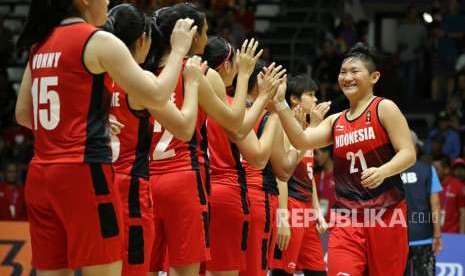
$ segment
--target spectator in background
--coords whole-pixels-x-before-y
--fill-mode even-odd
[[[315,150],[315,158],[316,172],[314,178],[316,182],[317,191],[318,193],[321,212],[322,212],[326,219],[329,219],[329,210],[333,205],[335,201],[335,185],[333,173],[334,165],[333,167],[332,152],[332,147],[327,147]]]
[[[338,109],[334,107],[341,104],[339,103],[345,100],[344,95],[339,92],[339,87],[337,81],[340,69],[340,66],[342,62],[342,58],[337,51],[336,46],[332,40],[327,39],[322,42],[320,50],[320,55],[316,59],[313,64],[313,68],[312,77],[319,83],[320,93],[320,100],[323,101],[332,100],[332,110],[334,113],[336,109]]]
[[[360,39],[356,29],[352,15],[348,14],[344,14],[341,22],[334,32],[338,46],[339,52],[343,53],[354,46]]]
[[[255,25],[255,13],[252,6],[246,2],[248,1],[246,0],[239,0],[235,16],[236,20],[236,21],[241,23],[246,33],[246,37],[248,37],[253,33]]]
[[[447,112],[443,111],[438,114],[437,121],[437,127],[431,131],[428,135],[428,140],[426,146],[425,152],[428,154],[435,155],[438,153],[433,151],[433,140],[439,140],[444,139],[444,143],[441,151],[452,159],[456,158],[459,156],[461,149],[461,144],[460,137],[457,131],[450,127],[450,119]]]
[[[6,77],[6,69],[9,60],[13,51],[14,47],[13,48],[12,34],[11,30],[10,30],[4,26],[4,15],[0,15],[0,75],[5,75]]]
[[[424,46],[426,42],[427,34],[426,28],[420,23],[417,10],[415,6],[411,5],[406,9],[406,18],[398,28],[397,35],[399,60],[400,62],[400,68],[399,73],[401,74],[407,93],[404,94],[410,98],[413,98],[417,93],[415,84],[420,69],[423,63],[423,54]]]
[[[435,276],[435,257],[442,249],[440,217],[440,203],[438,194],[442,189],[436,170],[431,164],[421,161],[417,157],[417,162],[411,167],[400,175],[404,184],[408,206],[409,248],[409,256],[405,276]],[[411,131],[412,137],[418,156],[423,143],[418,137],[415,132]]]
[[[451,166],[451,161],[447,155],[443,155],[432,160],[436,169],[443,188],[440,194],[441,212],[441,220],[442,232],[447,233],[465,233],[465,185],[452,175]],[[454,162],[454,166],[457,166],[462,161]],[[462,165],[465,165],[464,161]]]
[[[23,186],[19,184],[18,177],[18,166],[14,163],[7,163],[4,168],[4,179],[0,183],[0,220],[27,220],[24,192]]]
[[[455,72],[456,61],[460,53],[462,43],[465,33],[465,16],[460,13],[459,8],[459,4],[457,0],[449,0],[446,13],[442,16],[442,20],[440,24],[440,29],[435,33],[438,40],[436,40],[439,59],[441,66],[442,76],[437,76],[433,82],[433,99],[439,100],[444,96],[444,92],[450,93],[453,86],[453,76]]]

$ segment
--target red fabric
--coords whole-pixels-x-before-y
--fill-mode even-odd
[[[379,167],[392,159],[395,153],[388,134],[382,125],[379,118],[378,109],[379,105],[383,98],[375,97],[360,116],[352,120],[347,119],[347,114],[348,110],[342,112],[335,122],[333,128],[333,150],[334,172],[335,170],[334,178],[336,185],[336,191],[337,203],[340,207],[361,209],[366,208],[378,208],[392,206],[401,201],[404,197],[402,192],[403,188],[401,178],[397,175],[385,180],[382,184],[375,189],[370,189],[366,188],[361,185],[361,175],[363,170],[373,167]],[[396,180],[396,186],[383,190],[386,185],[393,185]]]
[[[111,263],[122,259],[122,239],[122,215],[118,190],[113,181],[113,171],[111,165],[67,164],[61,164],[43,165],[32,162],[29,166],[26,187],[26,199],[32,243],[32,264],[36,269],[47,270],[81,267]],[[107,187],[103,193],[96,194],[95,186]],[[94,170],[94,175],[90,172]]]
[[[124,231],[124,251],[122,275],[145,276],[148,274],[152,248],[155,236],[153,218],[153,204],[151,186],[150,182],[144,178],[132,177],[126,174],[115,174],[115,186],[119,188],[120,199],[122,203]],[[130,237],[131,228],[142,228],[142,233],[131,233],[135,236]],[[137,194],[137,198],[130,194],[130,190],[138,187]],[[136,205],[139,209],[139,215],[134,215],[134,209]],[[133,210],[133,214],[130,213],[130,207]],[[139,260],[133,261],[138,258],[142,258]],[[144,251],[139,253],[139,249]],[[130,254],[134,254],[130,259]],[[142,240],[142,244],[138,243]]]
[[[291,224],[291,238],[287,249],[279,253],[275,253],[271,261],[271,268],[276,269],[283,269],[288,273],[293,274],[297,271],[306,270],[325,271],[325,267],[323,257],[323,249],[319,234],[316,229],[316,225],[315,221],[312,221],[307,224],[299,217],[296,221],[303,223],[302,227],[293,227]],[[293,222],[292,218],[293,210],[299,210],[299,214],[299,216],[304,214],[300,210],[309,210],[313,208],[310,202],[305,202],[299,201],[293,198],[288,198],[288,207],[290,214],[290,222]],[[280,251],[275,243],[272,252]]]
[[[273,196],[267,194],[262,190],[253,188],[248,190],[248,192],[250,203],[250,223],[246,256],[246,269],[240,271],[240,275],[247,276],[254,276],[267,275],[268,264],[270,252],[270,247],[273,237],[272,238],[273,225],[275,225],[275,219],[274,219],[277,206],[276,201],[272,198]]]
[[[371,227],[363,227],[355,226],[351,224],[347,226],[334,226],[330,228],[328,248],[328,276],[355,275],[380,276],[391,275],[403,275],[407,261],[408,253],[408,238],[406,222],[402,225],[398,223],[390,225],[393,227],[382,227],[378,225]],[[402,214],[405,220],[407,213],[407,206],[404,200],[397,205],[391,207],[381,216],[381,220],[388,226],[391,219],[398,218]],[[356,220],[359,222],[364,220]]]
[[[197,170],[204,166],[205,162],[200,144],[202,138],[201,129],[206,119],[205,112],[199,107],[197,122],[195,130],[192,139],[187,142],[181,141],[175,137],[159,123],[155,119],[152,140],[150,150],[150,175],[158,175],[167,173]],[[171,99],[180,110],[184,100],[184,86],[182,72],[181,72],[178,79],[177,85]],[[157,74],[162,70],[157,70]]]
[[[456,178],[454,177],[448,177],[441,183],[443,188],[439,195],[441,204],[442,214],[441,218],[442,222],[442,231],[446,233],[459,233],[460,231],[459,223],[460,217],[460,208],[465,208],[465,185]]]
[[[330,213],[329,211],[332,207],[336,200],[334,176],[333,171],[325,171],[321,170],[323,171],[318,171],[315,175],[316,186],[317,188],[320,205],[320,207],[324,213],[325,217],[328,218]]]
[[[138,176],[148,178],[149,174],[148,169],[148,159],[150,148],[150,143],[153,131],[153,118],[147,110],[132,110],[129,105],[127,94],[106,74],[105,83],[106,89],[112,93],[112,100],[110,112],[110,118],[115,117],[117,121],[124,125],[120,133],[116,136],[112,136],[112,142],[113,164],[116,173],[122,173],[128,175]]]
[[[229,271],[245,269],[246,262],[245,251],[247,243],[248,226],[250,223],[250,216],[244,213],[241,200],[241,192],[240,188],[231,186],[219,185],[212,181],[212,192],[209,199],[211,204],[210,213],[210,229],[211,251],[211,261],[207,262],[207,271]]]
[[[200,197],[206,198],[204,187],[202,181],[203,176],[199,178],[198,172],[192,171],[185,171],[152,176],[150,180],[152,185],[153,199],[154,203],[155,239],[150,267],[150,271],[162,271],[164,267],[165,257],[166,251],[168,255],[167,263],[171,266],[184,266],[205,261],[210,259],[210,251],[207,244],[208,224],[208,210],[207,201],[201,202]]]
[[[98,30],[87,22],[57,26],[48,37],[46,41],[40,44],[30,52],[29,65],[31,69],[32,91],[32,127],[35,139],[34,143],[35,151],[34,160],[41,163],[80,163],[84,162],[111,163],[111,153],[107,118],[110,105],[110,94],[104,91],[102,78],[89,73],[85,67],[82,58],[85,47],[92,34]]]

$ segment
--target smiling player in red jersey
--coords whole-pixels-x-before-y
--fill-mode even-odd
[[[401,179],[399,174],[415,162],[415,152],[406,119],[396,105],[391,101],[380,98],[373,95],[373,87],[381,75],[376,69],[376,58],[371,50],[362,45],[358,44],[348,52],[342,64],[338,79],[340,87],[350,103],[350,108],[344,112],[332,115],[316,127],[303,131],[285,102],[283,93],[275,95],[274,101],[284,128],[292,144],[299,149],[318,148],[333,144],[337,201],[333,214],[337,219],[343,216],[342,211],[348,212],[348,223],[335,225],[330,229],[328,255],[328,272],[329,276],[344,275],[391,275],[398,276],[403,275],[408,253],[407,225],[405,220],[406,206]],[[355,220],[359,221],[368,212],[382,212],[381,220],[368,220],[370,224],[365,227],[357,227],[351,223]]]

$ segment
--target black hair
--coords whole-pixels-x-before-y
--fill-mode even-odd
[[[442,155],[434,156],[432,161],[437,162],[439,162],[442,167],[445,168],[451,168],[451,159],[445,154],[440,154]]]
[[[121,4],[114,7],[109,11],[108,18],[103,28],[104,30],[112,33],[124,42],[129,49],[134,50],[135,43],[140,36],[145,32],[148,36],[151,35],[151,28],[150,19],[146,16],[142,10],[131,4]]]
[[[197,32],[201,33],[201,32],[205,26],[204,21],[206,17],[204,12],[194,5],[189,3],[182,3],[169,7],[165,7],[155,11],[152,17],[152,44],[147,59],[148,69],[152,70],[152,71],[159,67],[159,63],[161,58],[167,49],[170,49],[170,41],[171,35],[177,20],[187,17],[195,21],[193,25],[198,26]]]
[[[48,36],[55,27],[59,25],[62,20],[68,17],[75,16],[80,16],[80,13],[73,4],[73,0],[49,0],[45,1],[41,0],[32,0],[28,12],[27,20],[19,37],[17,43],[17,47],[20,49],[30,49],[32,45],[41,42],[48,37]]]
[[[257,82],[257,78],[259,73],[263,71],[261,70],[268,65],[267,64],[266,61],[262,59],[258,59],[256,63],[253,71],[249,79],[248,86],[248,93],[250,93],[255,86]]]
[[[344,58],[343,62],[350,59],[358,59],[365,63],[365,65],[369,72],[370,73],[377,71],[378,63],[378,55],[376,51],[376,49],[367,47],[367,46],[360,42],[359,42],[347,52]]]
[[[233,48],[228,41],[221,37],[215,36],[210,36],[204,52],[203,59],[207,61],[210,67],[216,69],[228,59],[228,60],[232,62],[234,60],[235,52]]]
[[[288,77],[287,88],[285,96],[285,98],[289,105],[291,105],[291,96],[294,96],[300,99],[303,93],[307,91],[317,91],[318,87],[314,80],[310,77],[303,74],[302,74],[294,76]]]

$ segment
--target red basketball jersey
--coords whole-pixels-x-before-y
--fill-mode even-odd
[[[305,155],[295,168],[293,175],[288,182],[288,195],[298,200],[307,202],[311,200],[312,190],[313,168],[314,161],[313,150],[307,150]]]
[[[391,160],[395,153],[394,149],[390,141],[388,134],[382,125],[379,118],[378,111],[379,103],[384,99],[376,96],[370,103],[363,113],[358,118],[351,120],[347,119],[347,110],[342,112],[333,125],[333,144],[334,176],[337,200],[336,207],[351,208],[375,208],[388,207],[397,203],[404,198],[404,194],[403,187],[400,175],[395,175],[384,180],[382,184],[374,189],[364,188],[361,184],[361,172],[366,169],[372,167],[378,167]]]
[[[278,191],[276,179],[272,171],[272,168],[270,162],[268,162],[264,169],[258,169],[248,164],[246,160],[242,160],[243,167],[245,168],[247,182],[247,186],[250,187],[263,190],[271,194],[278,194]],[[270,115],[270,111],[265,111],[261,116],[254,128],[258,138],[260,138],[263,132]]]
[[[110,105],[110,94],[104,90],[104,74],[94,75],[88,71],[83,62],[83,55],[87,42],[98,29],[86,23],[72,23],[55,27],[46,41],[32,47],[29,57],[32,81],[32,112],[33,116],[32,127],[35,138],[35,152],[34,161],[38,163],[80,163],[84,162],[101,163],[111,163],[110,135],[108,124],[108,113]]]
[[[183,142],[175,137],[159,123],[155,119],[151,144],[150,155],[150,174],[153,175],[184,171],[199,170],[205,163],[203,152],[200,145],[202,139],[201,130],[206,120],[206,116],[203,110],[199,108],[197,121],[195,130],[191,140],[187,142]],[[184,99],[184,85],[182,72],[179,77],[175,90],[172,95],[171,101],[175,103],[178,108],[182,107]],[[155,72],[159,73],[160,71]]]
[[[133,176],[148,178],[149,174],[149,156],[150,146],[153,130],[153,119],[147,110],[133,110],[130,106],[128,100],[128,95],[107,75],[105,79],[105,83],[106,89],[112,93],[111,107],[110,112],[110,117],[115,117],[115,119],[124,125],[120,134],[116,136],[112,136],[113,165],[117,173],[127,174]]]
[[[228,135],[222,126],[210,116],[207,120],[207,130],[209,142],[208,147],[211,175],[211,179],[215,184],[228,185],[246,189],[245,170],[242,166],[241,161],[240,153],[236,145],[230,142]],[[233,98],[227,96],[228,101],[231,102]]]

